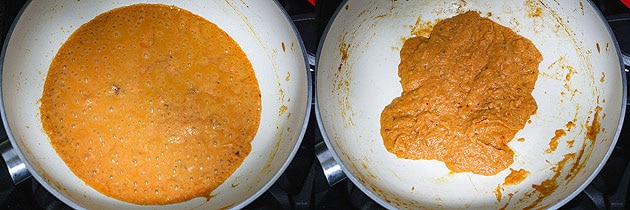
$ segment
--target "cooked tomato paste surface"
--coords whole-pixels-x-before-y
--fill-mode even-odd
[[[507,144],[512,140],[517,132],[523,128],[530,116],[536,113],[537,105],[531,94],[538,76],[538,67],[542,57],[531,41],[500,25],[471,11],[441,21],[435,25],[429,38],[419,36],[406,39],[400,53],[401,62],[398,67],[398,73],[403,90],[401,96],[393,100],[381,113],[381,133],[386,149],[400,158],[435,160],[443,161],[449,169],[455,172],[470,172],[483,175],[493,175],[507,168],[513,161],[514,153]]]
[[[167,204],[185,201],[197,197],[206,197],[232,174],[250,152],[251,144],[259,126],[261,107],[261,93],[252,66],[244,53],[231,37],[212,23],[190,12],[173,6],[146,4],[140,4],[110,10],[78,28],[62,46],[51,64],[45,83],[40,109],[43,126],[54,148],[70,169],[89,186],[106,195],[124,201],[139,204]]]

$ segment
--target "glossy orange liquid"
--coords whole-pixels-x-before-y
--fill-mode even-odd
[[[52,62],[46,80],[40,109],[43,126],[57,152],[73,172],[90,186],[104,194],[123,201],[140,204],[167,204],[185,201],[197,197],[207,197],[234,172],[251,150],[251,143],[259,126],[261,107],[261,93],[252,67],[244,52],[228,34],[209,21],[180,8],[163,5],[139,4],[108,11],[83,25],[65,42]]]

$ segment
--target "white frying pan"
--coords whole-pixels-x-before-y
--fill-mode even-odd
[[[417,1],[348,0],[340,6],[320,45],[317,64],[317,117],[327,145],[347,176],[365,193],[384,207],[416,209],[464,208],[487,209],[558,208],[574,197],[587,186],[603,166],[616,142],[620,131],[625,110],[626,82],[616,40],[598,10],[587,0],[565,1],[523,1],[517,0],[495,1],[473,0]],[[473,10],[531,40],[541,52],[544,59],[540,65],[538,79],[532,94],[538,105],[538,111],[508,145],[515,151],[514,163],[508,167],[515,170],[524,169],[531,173],[517,185],[504,184],[505,177],[511,172],[507,169],[493,176],[485,176],[468,173],[453,173],[441,161],[400,159],[386,150],[380,135],[380,113],[401,91],[397,68],[400,61],[399,53],[404,40],[416,33],[427,36],[436,22],[470,10]],[[553,153],[546,153],[558,129],[566,130],[566,135],[558,139],[558,148]],[[588,139],[590,134],[597,134],[593,141]],[[568,122],[572,122],[576,125],[569,130]]]
[[[102,209],[118,209],[155,208],[174,209],[209,208],[240,208],[250,203],[270,187],[285,169],[294,155],[305,132],[311,105],[311,85],[302,42],[290,20],[277,2],[252,0],[234,1],[201,1],[151,0],[134,1],[128,0],[83,1],[70,0],[63,1],[33,0],[24,7],[13,26],[2,51],[2,102],[3,120],[14,151],[34,178],[61,200],[75,208]],[[207,203],[205,198],[197,198],[183,203],[161,206],[141,206],[123,202],[103,195],[87,185],[74,175],[54,150],[42,128],[39,112],[39,101],[50,63],[61,45],[73,31],[96,16],[111,9],[136,3],[159,3],[176,6],[190,11],[216,24],[230,35],[242,48],[253,65],[262,92],[262,109],[260,126],[252,145],[252,150],[243,163],[220,187],[211,193],[212,197]]]

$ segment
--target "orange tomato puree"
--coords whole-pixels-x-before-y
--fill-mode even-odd
[[[403,90],[401,96],[393,100],[381,113],[381,133],[386,149],[400,158],[411,159],[423,159],[443,161],[449,169],[455,172],[470,172],[483,175],[493,175],[507,168],[513,161],[514,153],[507,144],[537,110],[537,104],[531,94],[538,75],[538,66],[542,59],[541,54],[529,40],[502,26],[486,18],[482,18],[477,12],[468,12],[440,21],[434,27],[429,38],[419,36],[407,39],[400,52],[401,61],[398,67],[398,73]]]
[[[43,127],[56,151],[74,173],[88,185],[108,196],[124,201],[139,204],[168,204],[186,201],[196,197],[210,198],[210,193],[225,181],[239,166],[251,150],[251,143],[259,126],[261,107],[261,93],[252,67],[244,52],[232,38],[214,24],[188,11],[172,6],[152,4],[138,4],[112,10],[102,14],[78,28],[60,48],[49,69],[45,83],[40,110]]]

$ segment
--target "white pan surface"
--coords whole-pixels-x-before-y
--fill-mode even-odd
[[[417,209],[428,208],[521,209],[526,207],[545,208],[557,208],[576,196],[594,177],[604,164],[617,140],[625,111],[626,83],[617,44],[601,15],[589,1],[486,1],[482,0],[412,1],[349,0],[342,4],[321,43],[317,66],[317,116],[327,144],[350,179],[372,198],[386,207]],[[508,145],[515,151],[514,163],[508,167],[515,170],[524,169],[530,172],[529,176],[517,185],[504,185],[504,179],[511,171],[507,169],[493,176],[485,176],[468,173],[455,173],[446,168],[443,162],[432,160],[411,160],[399,159],[385,149],[380,133],[380,113],[402,91],[397,73],[400,60],[399,52],[405,40],[417,33],[428,36],[434,24],[439,20],[451,17],[469,10],[477,11],[481,14],[531,40],[543,55],[536,84],[532,94],[538,105],[538,111]],[[558,139],[558,149],[546,154],[556,130],[564,130],[567,134]],[[543,183],[558,187],[542,193],[531,186]],[[586,137],[589,132],[598,134],[593,142]],[[569,130],[569,121],[576,125]]]
[[[37,0],[28,3],[15,23],[3,50],[2,73],[2,101],[3,119],[13,146],[19,151],[19,155],[35,178],[63,201],[75,208],[102,209],[116,209],[157,208],[172,209],[211,208],[240,208],[252,201],[270,187],[290,162],[304,134],[310,110],[311,81],[306,65],[303,45],[289,19],[277,2],[252,0],[236,1],[191,1],[157,0],[128,1],[120,0],[94,1],[78,1],[74,0],[60,1]],[[41,94],[49,66],[59,48],[72,32],[96,16],[111,9],[137,3],[159,3],[176,6],[192,12],[216,24],[230,35],[241,47],[253,65],[262,92],[262,105],[261,122],[256,136],[252,143],[252,151],[242,164],[227,181],[210,194],[214,197],[207,202],[204,198],[197,198],[187,202],[163,206],[143,206],[122,202],[99,193],[75,176],[56,153],[42,129],[39,112]]]

